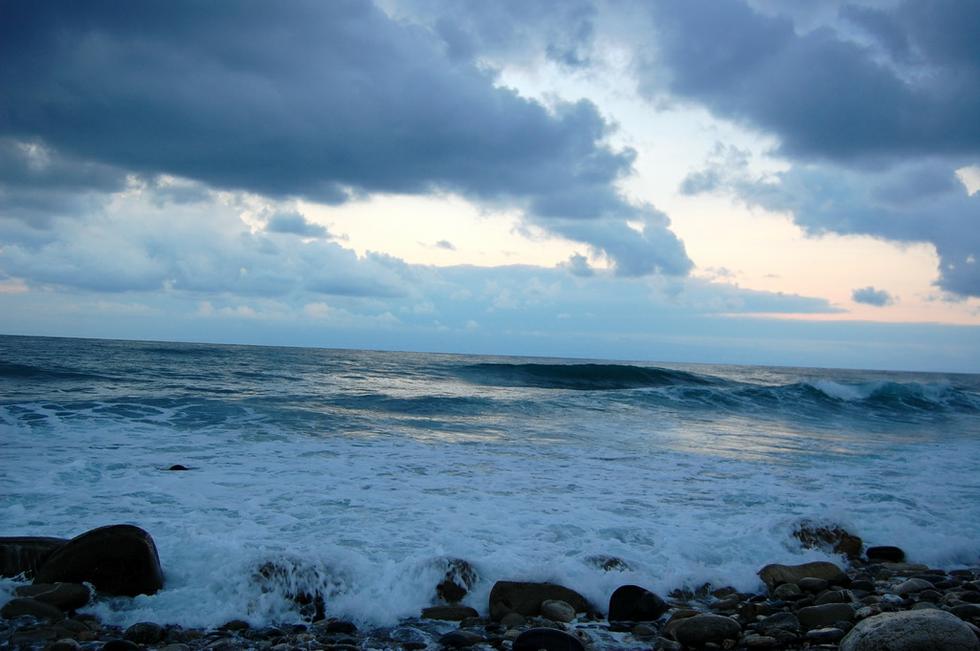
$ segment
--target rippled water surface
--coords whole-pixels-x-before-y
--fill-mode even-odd
[[[482,578],[466,601],[483,610],[492,581],[505,578],[547,579],[567,584],[602,604],[615,586],[631,581],[662,590],[709,581],[753,589],[761,564],[826,557],[799,549],[789,534],[800,519],[842,523],[872,543],[902,545],[914,560],[946,566],[980,562],[980,380],[978,376],[516,358],[14,337],[0,337],[0,519],[7,535],[70,535],[111,522],[132,522],[149,530],[158,543],[168,585],[159,595],[96,605],[102,616],[122,624],[147,618],[203,626],[242,616],[257,622],[297,618],[285,587],[260,585],[255,569],[270,559],[296,568],[294,580],[309,582],[328,594],[332,613],[371,623],[389,623],[430,603],[444,557],[468,558]],[[597,555],[617,555],[633,569],[603,573],[588,559]],[[187,473],[164,470],[176,462],[192,468]]]

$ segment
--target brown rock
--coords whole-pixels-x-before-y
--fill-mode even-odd
[[[793,533],[805,548],[826,550],[832,553],[842,554],[851,559],[856,559],[860,557],[863,546],[863,542],[861,538],[836,525],[820,526],[808,521],[803,521]]]
[[[489,608],[491,619],[498,622],[506,613],[515,612],[525,616],[539,615],[542,602],[548,600],[560,600],[566,602],[577,612],[587,612],[595,609],[581,594],[558,584],[525,582],[497,581],[491,590],[489,598]]]
[[[771,564],[764,567],[759,571],[759,576],[770,590],[783,583],[799,583],[803,578],[811,577],[825,580],[829,583],[846,583],[848,578],[841,568],[833,563],[821,561],[792,565]]]

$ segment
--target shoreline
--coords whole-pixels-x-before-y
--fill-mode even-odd
[[[839,556],[841,563],[820,561],[795,565],[768,565],[758,571],[766,590],[742,593],[731,587],[709,585],[657,595],[639,586],[620,586],[603,605],[591,603],[573,590],[554,584],[513,581],[496,581],[485,608],[479,610],[460,604],[479,579],[471,566],[463,559],[447,559],[446,575],[434,589],[433,604],[414,617],[404,619],[394,626],[359,628],[355,623],[332,617],[323,595],[298,592],[291,595],[307,622],[254,627],[242,618],[214,628],[185,628],[179,625],[141,622],[125,628],[104,624],[93,614],[81,613],[91,598],[128,591],[134,595],[164,587],[150,534],[130,525],[117,525],[93,530],[67,542],[54,539],[0,539],[0,549],[6,541],[42,540],[54,550],[25,557],[35,581],[17,586],[14,598],[1,606],[0,648],[58,651],[132,651],[143,648],[182,651],[256,649],[260,651],[465,648],[510,651],[601,649],[619,650],[658,649],[854,649],[853,640],[864,634],[865,621],[908,625],[910,617],[918,631],[943,626],[962,636],[968,631],[980,650],[980,566],[948,570],[907,562],[898,547],[865,547],[861,539],[837,527],[802,527],[794,534],[804,548],[817,548]],[[79,571],[78,559],[88,553],[126,557],[130,570],[144,560],[146,566],[126,576],[92,574],[93,595],[86,586],[48,579]],[[282,569],[269,563],[259,574],[273,581]],[[619,560],[609,556],[603,570],[618,571]]]

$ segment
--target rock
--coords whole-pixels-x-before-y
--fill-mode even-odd
[[[397,644],[402,648],[411,650],[424,649],[429,645],[430,639],[427,635],[418,629],[408,626],[402,626],[391,630],[388,634],[388,638]]]
[[[541,615],[544,617],[553,621],[567,623],[573,621],[576,615],[574,608],[569,604],[560,600],[546,600],[541,603]]]
[[[479,617],[479,613],[471,607],[454,605],[448,605],[446,606],[435,606],[424,608],[421,613],[422,619],[427,619],[449,621],[461,621],[469,617]]]
[[[819,605],[835,603],[851,603],[853,600],[853,594],[848,590],[836,590],[832,591],[827,591],[817,596],[817,597],[814,601],[814,605]]]
[[[0,576],[11,577],[23,574],[30,578],[34,575],[41,563],[56,549],[68,541],[66,539],[47,537],[0,537]]]
[[[578,638],[563,631],[547,628],[532,628],[520,634],[514,641],[512,651],[585,651],[584,645]]]
[[[751,634],[742,638],[741,642],[746,648],[753,649],[762,649],[775,648],[781,643],[774,637]]]
[[[162,640],[164,636],[164,629],[158,624],[151,622],[139,622],[126,629],[124,633],[124,639],[140,644],[154,644]]]
[[[792,566],[777,564],[771,564],[764,567],[759,571],[759,576],[770,590],[783,583],[794,583],[798,585],[800,580],[809,577],[822,579],[832,584],[837,583],[846,583],[848,578],[841,568],[833,563],[822,561],[816,561]]]
[[[683,646],[676,642],[662,637],[658,637],[654,648],[658,651],[682,651]]]
[[[56,607],[64,611],[72,611],[84,606],[90,601],[90,591],[85,585],[74,583],[63,583],[43,584],[19,586],[15,591],[16,596],[28,597]]]
[[[930,582],[926,580],[917,578],[912,578],[903,582],[894,588],[894,593],[898,595],[903,596],[920,592],[924,590],[934,589],[934,585]]]
[[[458,629],[445,634],[439,638],[439,644],[444,647],[455,648],[466,648],[485,641],[483,636],[473,631],[465,629]]]
[[[138,651],[140,647],[136,644],[127,640],[117,639],[115,640],[111,640],[107,642],[102,646],[101,651]]]
[[[263,592],[278,591],[297,605],[300,614],[306,621],[317,622],[325,619],[325,601],[318,587],[323,584],[324,578],[315,566],[287,558],[283,558],[273,561],[267,561],[258,567],[253,577]]]
[[[877,563],[879,562],[900,563],[905,561],[906,556],[903,550],[894,546],[871,546],[866,551],[866,556],[869,562]]]
[[[615,571],[622,572],[629,571],[633,569],[629,563],[621,558],[603,555],[595,555],[584,558],[585,562],[595,568],[607,572]]]
[[[153,594],[163,587],[163,574],[154,542],[146,531],[131,525],[113,525],[92,530],[75,537],[53,551],[36,571],[36,583],[70,582],[75,583],[87,582],[94,585],[97,591],[112,595],[134,596],[140,594]]]
[[[823,643],[835,643],[844,637],[844,631],[838,628],[832,627],[826,627],[828,628],[812,629],[805,634],[805,638],[811,641]]]
[[[235,619],[227,622],[219,627],[218,630],[226,632],[239,632],[248,630],[252,627],[248,622],[240,619]]]
[[[512,612],[505,615],[501,618],[500,623],[507,628],[515,628],[526,624],[527,620],[524,616],[516,612]]]
[[[686,647],[699,647],[709,643],[721,644],[726,640],[739,640],[741,633],[741,627],[734,619],[724,616],[709,614],[703,614],[687,618],[681,621],[673,631],[674,638]]]
[[[509,612],[516,612],[526,616],[539,615],[542,602],[548,600],[558,600],[565,601],[577,612],[587,612],[594,609],[590,603],[578,593],[568,588],[556,584],[523,582],[497,581],[491,590],[489,598],[489,608],[491,619],[498,621]]]
[[[842,554],[851,559],[856,559],[860,557],[863,545],[862,539],[836,525],[826,526],[819,526],[804,520],[792,534],[802,543],[805,548],[823,550],[838,554]]]
[[[189,468],[181,464],[175,464],[166,469],[169,471],[187,471],[190,469]]]
[[[854,617],[854,609],[850,604],[832,603],[801,608],[796,614],[803,628],[807,630],[831,626],[839,622],[850,622]]]
[[[446,560],[447,567],[444,577],[436,587],[437,598],[451,604],[456,603],[463,599],[476,582],[478,578],[476,571],[466,560],[451,558]]]
[[[6,619],[11,619],[22,616],[28,615],[40,619],[52,621],[57,621],[64,618],[63,612],[55,606],[42,602],[32,598],[20,597],[8,601],[0,610],[0,616]]]
[[[798,585],[794,583],[784,583],[777,586],[772,592],[772,594],[775,598],[786,601],[795,601],[805,596]]]
[[[944,651],[980,651],[980,643],[970,627],[952,614],[939,610],[922,610],[880,614],[861,621],[840,642],[840,651],[932,651],[940,649]]]
[[[813,577],[805,577],[799,580],[798,586],[804,591],[812,593],[818,593],[826,590],[829,584],[826,580]]]
[[[778,629],[794,633],[799,633],[801,626],[799,619],[791,613],[784,612],[775,614],[762,620],[759,624],[759,630],[767,634],[776,629]]]
[[[625,585],[616,589],[610,597],[608,615],[608,621],[623,621],[634,622],[653,621],[657,619],[669,609],[669,605],[656,594],[636,585]]]
[[[974,604],[962,604],[960,605],[949,607],[949,611],[961,619],[966,620],[980,620],[980,605]]]
[[[77,651],[81,648],[79,644],[76,640],[69,638],[62,638],[46,646],[44,651]]]

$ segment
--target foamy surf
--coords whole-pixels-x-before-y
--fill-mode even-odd
[[[3,534],[69,536],[115,521],[137,524],[154,535],[166,575],[166,588],[156,595],[100,601],[89,608],[107,622],[124,625],[146,620],[207,628],[241,617],[256,625],[302,620],[303,614],[289,595],[311,588],[325,595],[329,614],[372,626],[393,624],[430,604],[448,557],[468,560],[480,576],[464,602],[483,612],[492,583],[502,579],[558,581],[600,604],[621,584],[636,583],[663,593],[708,582],[747,591],[759,588],[758,568],[768,563],[828,559],[826,552],[801,549],[791,532],[802,519],[841,524],[873,544],[900,544],[914,561],[945,567],[976,564],[980,558],[975,525],[980,519],[980,446],[974,411],[975,377],[933,378],[943,409],[910,408],[908,419],[896,418],[896,407],[855,417],[853,405],[876,395],[868,383],[922,384],[923,377],[808,377],[776,369],[668,369],[653,386],[591,389],[541,386],[541,376],[568,369],[534,369],[536,385],[472,380],[472,367],[507,360],[373,353],[194,347],[191,353],[155,352],[146,344],[98,342],[88,354],[83,341],[71,355],[42,340],[31,340],[35,372],[8,377],[0,414],[4,492],[0,499]],[[843,404],[841,409],[786,404],[786,387],[810,387]],[[663,395],[664,391],[720,389],[735,394],[736,408],[703,397]],[[25,342],[5,340],[4,359],[25,366]],[[833,396],[816,382],[858,387],[856,397]],[[275,581],[263,580],[259,569],[269,561],[289,570]],[[594,558],[619,557],[626,569],[604,572]],[[175,462],[191,470],[167,472]],[[614,368],[619,377],[641,374]]]

